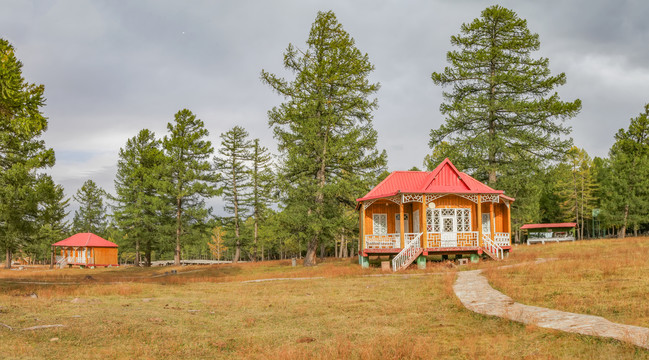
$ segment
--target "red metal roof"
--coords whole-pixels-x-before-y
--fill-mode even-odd
[[[84,247],[118,247],[118,245],[114,243],[104,239],[94,234],[90,233],[78,233],[66,239],[53,244],[53,246],[61,246]]]
[[[477,194],[498,194],[507,200],[514,201],[513,198],[505,196],[502,190],[495,190],[468,175],[457,170],[448,158],[441,163],[431,172],[417,171],[397,171],[393,172],[363,197],[356,200],[361,201],[391,196],[401,193],[454,193]]]
[[[523,225],[520,229],[530,229],[549,228],[572,228],[576,227],[577,223],[548,223],[546,224],[527,224]]]

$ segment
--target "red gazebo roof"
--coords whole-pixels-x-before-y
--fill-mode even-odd
[[[438,165],[432,172],[418,171],[397,171],[393,172],[369,192],[364,197],[357,199],[358,202],[368,200],[392,196],[402,193],[422,193],[426,194],[441,193],[487,194],[497,194],[510,201],[514,201],[513,198],[505,196],[503,190],[495,190],[464,173],[457,170],[448,158]]]
[[[577,223],[572,222],[574,223],[558,223],[536,224],[527,224],[523,225],[520,229],[529,229],[550,228],[572,228],[576,227]]]
[[[82,247],[118,247],[118,245],[114,243],[104,239],[92,233],[78,233],[64,240],[55,243],[51,246],[59,246]]]

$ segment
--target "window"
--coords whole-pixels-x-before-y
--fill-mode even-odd
[[[400,214],[398,213],[396,214],[395,215],[395,231],[396,233],[400,233]],[[409,215],[408,213],[404,213],[404,226],[405,230],[404,233],[408,233],[409,231]]]
[[[428,232],[436,233],[445,232],[471,232],[471,208],[454,208],[432,209],[428,208],[426,222]]]
[[[386,235],[387,233],[387,214],[373,214],[373,234],[376,235]]]

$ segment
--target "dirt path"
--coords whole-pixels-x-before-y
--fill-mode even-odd
[[[482,314],[496,316],[527,324],[531,324],[540,327],[593,336],[608,337],[649,349],[649,328],[615,323],[598,316],[586,315],[560,311],[539,307],[526,305],[515,302],[509,297],[491,287],[485,277],[481,274],[481,270],[459,272],[453,288],[456,295],[467,309]]]

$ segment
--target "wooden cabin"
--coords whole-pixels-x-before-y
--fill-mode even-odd
[[[573,222],[571,223],[556,223],[534,224],[525,224],[520,229],[524,231],[523,237],[528,245],[535,243],[540,243],[545,244],[546,241],[552,242],[571,241],[575,241],[575,229],[578,224]]]
[[[495,259],[503,259],[511,249],[511,238],[510,207],[514,199],[505,195],[503,191],[493,189],[456,169],[448,158],[430,172],[418,171],[397,171],[392,173],[362,198],[357,199],[360,218],[360,239],[361,245],[360,262],[363,267],[369,266],[369,256],[388,255],[392,258],[392,269],[396,271],[408,267],[415,259],[420,267],[425,267],[427,255],[454,255],[458,257],[469,255],[475,262],[483,253]]]
[[[58,247],[60,251],[56,258],[56,263],[58,267],[62,268],[66,266],[94,267],[99,266],[119,266],[118,259],[118,245],[91,233],[78,233],[64,240],[58,242],[52,245],[53,251],[55,254]]]

